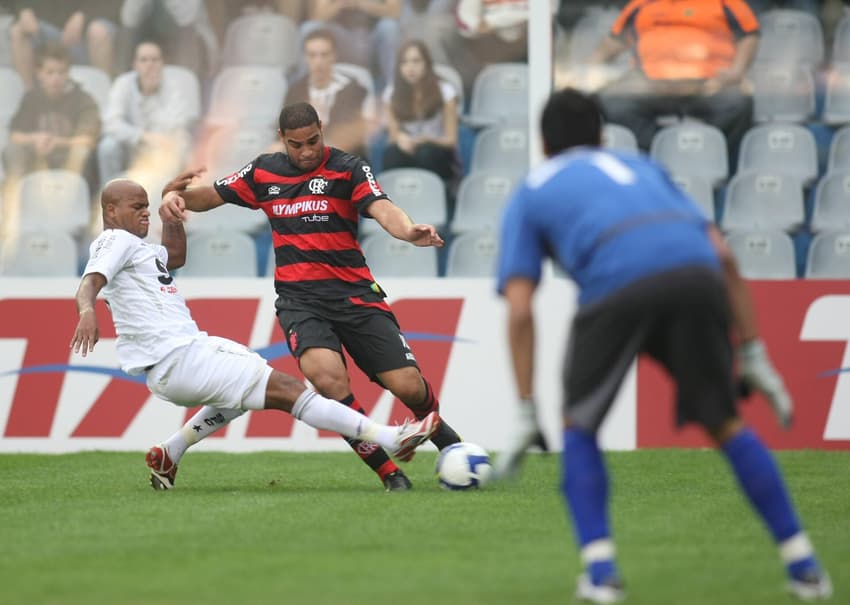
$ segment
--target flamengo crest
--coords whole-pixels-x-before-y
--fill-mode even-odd
[[[320,176],[314,178],[310,180],[308,186],[311,193],[315,195],[319,195],[324,194],[326,189],[328,185],[328,181],[324,177]]]

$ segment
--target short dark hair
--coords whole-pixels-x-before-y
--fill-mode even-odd
[[[552,94],[544,107],[541,118],[541,131],[547,154],[552,155],[575,146],[599,146],[601,142],[603,115],[601,104],[596,96],[586,94],[571,88],[565,88]]]
[[[279,128],[282,134],[288,130],[298,129],[320,123],[319,117],[314,107],[308,103],[304,102],[299,102],[284,106],[279,115]]]
[[[58,41],[50,41],[41,46],[37,53],[37,67],[41,68],[46,60],[51,59],[70,65],[71,61],[69,53],[63,44]]]
[[[321,39],[326,40],[331,43],[332,47],[336,50],[337,46],[336,38],[334,34],[331,30],[324,28],[318,28],[311,31],[302,39],[302,48],[304,48],[309,41],[316,39]]]

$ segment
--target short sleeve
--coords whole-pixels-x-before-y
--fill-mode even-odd
[[[545,248],[541,233],[530,217],[529,207],[531,194],[528,188],[522,187],[515,193],[506,206],[502,221],[497,281],[497,291],[502,295],[506,284],[510,279],[518,277],[529,279],[536,283],[540,281],[542,262],[545,256]]]
[[[258,208],[258,201],[255,192],[255,172],[259,157],[239,170],[214,182],[214,187],[216,191],[225,202],[247,207],[254,209]]]

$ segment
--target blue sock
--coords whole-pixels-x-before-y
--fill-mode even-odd
[[[750,429],[744,429],[723,445],[722,449],[734,472],[742,489],[755,509],[765,522],[777,544],[782,542],[801,531],[801,527],[778,468],[771,454],[756,435]]]
[[[610,532],[608,518],[608,479],[603,459],[597,444],[595,435],[575,428],[564,429],[564,444],[562,454],[562,491],[568,503],[577,540],[582,548],[597,540],[610,540]],[[591,561],[586,568],[593,582],[598,584],[611,577],[619,576],[613,558]]]
[[[750,429],[744,429],[721,447],[726,456],[742,488],[752,505],[764,521],[778,546],[803,531],[778,467],[770,453],[757,436]],[[787,571],[791,576],[799,577],[807,571],[820,568],[812,552],[786,562]]]

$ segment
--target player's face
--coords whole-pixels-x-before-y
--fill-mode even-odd
[[[401,58],[399,69],[401,75],[409,84],[414,84],[422,80],[425,74],[426,66],[425,59],[418,48],[411,46],[405,50]]]
[[[146,193],[142,190],[141,192],[126,195],[118,202],[113,207],[112,221],[115,228],[123,229],[141,238],[145,238],[148,234],[150,223],[150,215],[148,198]]]
[[[69,65],[62,61],[50,58],[46,58],[43,62],[37,73],[37,78],[41,87],[49,98],[55,98],[60,96],[65,89],[68,80],[69,72]]]
[[[324,153],[324,146],[321,125],[317,123],[302,128],[285,130],[281,135],[286,151],[291,163],[304,172],[309,172],[315,169],[321,164]]]

